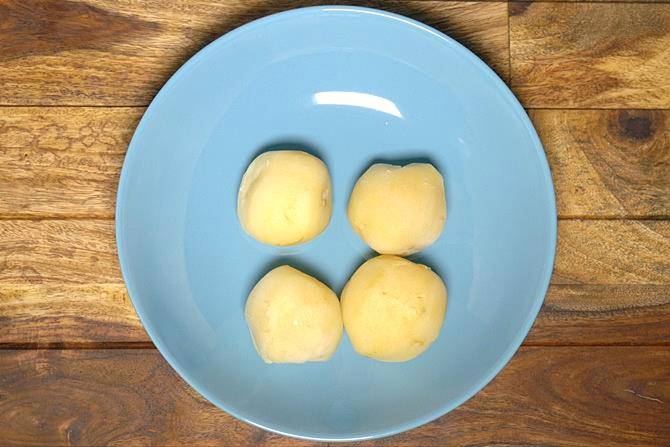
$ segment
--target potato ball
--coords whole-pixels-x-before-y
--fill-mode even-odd
[[[266,152],[260,155],[250,164],[243,176],[238,194],[238,215],[241,225],[248,234],[263,243],[280,246],[289,246],[309,241],[321,233],[327,226],[331,216],[332,204],[331,182],[327,168],[321,160],[305,152],[292,150]]]
[[[246,302],[245,314],[256,350],[266,363],[301,363],[309,361],[324,361],[331,357],[335,351],[341,338],[343,327],[340,304],[336,295],[324,284],[312,277],[287,265],[283,265],[270,271],[255,285]]]
[[[374,164],[361,176],[355,185],[350,198],[348,208],[348,215],[351,225],[363,240],[378,253],[385,254],[408,255],[419,251],[431,244],[439,237],[444,227],[446,216],[446,203],[443,177],[430,163],[414,163],[402,167],[388,164]]]
[[[369,260],[359,267],[350,279],[343,290],[341,300],[344,326],[355,350],[362,355],[383,361],[394,362],[406,361],[416,357],[426,350],[438,337],[444,320],[447,301],[447,292],[444,284],[438,275],[427,267],[396,256],[382,255]]]

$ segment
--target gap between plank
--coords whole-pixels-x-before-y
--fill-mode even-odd
[[[7,350],[131,350],[135,349],[140,350],[157,350],[154,344],[150,341],[143,342],[27,342],[23,343],[15,342],[6,342],[0,343],[0,351]],[[537,342],[523,343],[519,348],[565,348],[569,347],[578,348],[610,348],[629,347],[633,348],[638,347],[666,347],[670,348],[670,341],[666,342],[648,343],[613,343],[609,344],[595,343],[563,343]]]
[[[110,221],[115,220],[115,215],[99,214],[87,214],[49,215],[39,216],[6,214],[8,215],[0,215],[0,221],[32,221],[36,222],[43,221]],[[595,221],[666,221],[670,220],[670,215],[634,215],[612,216],[574,215],[558,215],[558,221],[578,221],[582,220]]]
[[[670,341],[665,342],[657,342],[647,343],[643,342],[637,343],[631,343],[621,342],[605,344],[601,343],[581,343],[577,342],[573,343],[562,343],[540,342],[523,343],[520,347],[554,348],[577,347],[592,347],[597,348],[620,347],[670,347]]]
[[[0,104],[0,108],[146,108],[150,104],[138,105],[139,104],[122,105],[114,104],[110,105],[98,104]]]
[[[509,66],[508,75],[508,79],[505,83],[511,90],[512,80],[512,67],[511,44],[511,29],[510,6],[510,1],[507,1],[507,11],[508,41],[508,68]]]
[[[0,108],[97,108],[147,108],[150,104],[136,104],[122,105],[114,104],[110,105],[98,104],[86,105],[88,104],[0,104]],[[662,111],[670,111],[670,108],[652,108],[630,107],[621,106],[615,107],[566,107],[526,106],[522,105],[526,111],[533,110],[549,110],[560,111],[564,110],[571,111]],[[616,2],[615,4],[637,3],[654,4],[670,4],[670,0],[666,3],[652,2]],[[511,47],[508,48],[510,59],[509,65],[510,71],[510,81],[505,83],[511,90]],[[564,2],[554,1],[545,3],[589,3],[576,0],[574,1]],[[511,37],[509,31],[511,30],[508,15],[508,46],[511,45]],[[604,4],[607,2],[591,2],[595,4]],[[451,0],[439,0],[442,1],[453,1]],[[533,3],[544,3],[534,1]],[[435,1],[433,0],[424,0],[427,1]]]
[[[55,215],[40,215],[42,216],[14,214],[9,213],[0,215],[0,221],[68,221],[72,220],[91,221],[104,221],[115,220],[115,214],[77,214]]]
[[[150,340],[145,342],[27,342],[23,343],[19,342],[0,342],[0,351],[3,350],[99,350],[136,349],[156,349],[154,345]]]
[[[626,220],[631,221],[663,221],[670,220],[670,215],[649,215],[641,216],[635,215],[613,216],[603,216],[581,215],[559,215],[557,220],[562,221],[587,220],[592,221],[622,221]]]

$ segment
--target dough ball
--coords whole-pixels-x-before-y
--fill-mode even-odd
[[[444,284],[438,275],[427,267],[396,256],[382,255],[365,262],[353,275],[342,292],[342,308],[344,325],[355,350],[362,355],[383,361],[394,362],[406,361],[416,357],[426,350],[439,334],[444,320],[447,300],[447,292]]]
[[[246,303],[245,314],[256,350],[266,363],[301,363],[309,361],[324,361],[331,357],[335,351],[341,338],[343,327],[340,304],[336,295],[324,284],[312,277],[287,265],[283,265],[268,272],[256,285],[251,292]]]
[[[387,164],[374,164],[360,177],[353,189],[348,206],[348,217],[354,229],[364,241],[378,253],[385,254],[408,255],[419,251],[434,242],[442,232],[446,217],[446,203],[443,177],[430,163],[413,163],[403,167]]]
[[[280,246],[289,246],[309,241],[321,233],[327,226],[331,216],[332,204],[331,182],[327,168],[321,160],[303,151],[284,150],[267,152],[260,155],[249,165],[242,179],[238,195],[238,217],[245,231],[259,241],[268,244]]]

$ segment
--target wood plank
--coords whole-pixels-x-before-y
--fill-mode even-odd
[[[4,218],[45,217],[113,217],[116,188],[124,154],[144,108],[52,107],[0,107],[0,216]],[[560,217],[655,218],[670,216],[670,122],[670,111],[647,111],[531,110],[530,115],[543,141],[551,167],[557,195],[558,212]]]
[[[0,345],[24,345],[38,346],[42,345],[108,343],[118,342],[122,343],[149,342],[149,338],[142,326],[123,284],[13,284],[0,286]]]
[[[0,346],[47,347],[60,346],[106,346],[110,343],[150,343],[150,339],[144,330],[135,312],[123,284],[56,284],[38,285],[15,284],[0,286]],[[565,345],[670,345],[670,286],[626,284],[620,285],[557,285],[550,286],[544,305],[524,345],[530,346]]]
[[[6,218],[55,216],[68,217],[100,217],[113,218],[117,185],[127,146],[144,108],[30,108],[19,107],[15,108],[0,108],[0,215]]]
[[[557,253],[552,281],[553,284],[638,284],[642,285],[657,284],[670,284],[670,221],[589,221],[571,220],[559,222]]]
[[[670,124],[670,111],[628,110],[531,110],[529,114],[542,140],[552,172],[556,193],[558,214],[562,217],[643,217],[666,218],[670,216]]]
[[[114,238],[114,222],[105,220],[98,221],[84,220],[44,220],[38,221],[6,220],[0,222],[0,284],[59,284],[121,283]],[[670,221],[615,221],[568,220],[559,222],[557,255],[552,283],[559,284],[670,284]]]
[[[670,443],[670,418],[667,410],[670,399],[670,347],[571,347],[567,348],[522,348],[498,377],[481,392],[462,406],[434,422],[392,438],[355,444],[365,446],[444,445],[445,440],[454,445],[559,445],[658,446]],[[187,386],[154,350],[126,350],[0,351],[0,437],[6,445],[258,445],[262,446],[319,445],[315,442],[294,440],[268,433],[238,421],[212,406]]]
[[[573,108],[577,107],[606,108],[670,108],[670,4],[633,4],[512,2],[509,9],[510,20],[511,86],[526,107],[543,108]]]
[[[0,222],[0,284],[59,284],[122,283],[116,251],[113,221],[71,220],[63,221],[49,220],[39,221],[9,220]]]
[[[173,72],[198,50],[219,36],[251,20],[284,10],[304,6],[333,3],[327,0],[227,1],[196,0],[188,2],[90,0],[76,1],[9,0],[0,4],[0,39],[0,105],[146,105]],[[449,34],[476,52],[506,79],[509,69],[507,3],[471,2],[428,2],[371,0],[348,2],[356,5],[378,7],[415,18]]]
[[[149,342],[125,292],[118,268],[114,243],[113,221],[0,221],[0,344],[47,344],[103,342]],[[667,344],[670,340],[670,221],[584,221],[576,220],[559,222],[559,241],[554,275],[544,308],[527,341],[531,344]]]
[[[597,285],[579,284],[555,284],[550,286],[543,306],[524,344],[528,346],[575,345],[670,345],[670,285],[614,284]]]

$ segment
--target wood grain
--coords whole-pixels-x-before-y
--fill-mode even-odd
[[[54,346],[61,344],[71,346],[88,346],[92,343],[149,343],[149,339],[131,303],[124,284],[13,284],[0,286],[0,347],[9,345]]]
[[[114,240],[114,222],[105,220],[64,220],[22,221],[6,220],[0,222],[0,284],[36,284],[57,283],[66,284],[121,283],[122,279],[119,271]],[[613,221],[568,220],[559,222],[557,254],[552,284],[670,284],[670,221]]]
[[[296,7],[332,3],[327,0],[280,0],[224,1],[197,0],[186,2],[88,0],[80,2],[69,1],[10,0],[0,3],[0,87],[0,105],[146,105],[173,72],[198,50],[222,34],[249,21],[269,14]],[[382,8],[415,18],[451,35],[477,53],[506,79],[509,71],[507,4],[498,2],[430,2],[373,0],[348,2],[352,4]]]
[[[587,221],[571,220],[559,222],[557,251],[552,284],[670,284],[670,221]]]
[[[42,221],[0,221],[0,344],[44,344],[106,342],[149,342],[124,290],[117,262],[111,221],[46,220]],[[559,237],[554,277],[544,307],[528,341],[532,344],[668,344],[670,340],[670,221],[591,221],[571,220],[559,222]]]
[[[0,216],[6,217],[113,217],[117,184],[127,146],[144,108],[6,108],[0,108]]]
[[[82,217],[112,218],[114,214],[115,192],[125,151],[144,108],[52,107],[0,107],[0,218]],[[658,218],[670,216],[670,126],[670,111],[620,110],[532,110],[530,115],[543,141],[554,179],[559,217]]]
[[[542,308],[524,344],[530,346],[581,345],[670,345],[670,285],[618,284],[552,284],[549,289]]]
[[[143,345],[151,343],[136,314],[123,284],[58,284],[36,285],[14,284],[0,286],[0,347],[54,347],[63,346],[87,348],[97,346],[112,347],[112,343],[118,344],[137,343]],[[579,285],[556,284],[550,286],[544,305],[530,333],[524,342],[526,346],[579,345],[670,345],[670,286],[629,284]]]
[[[391,438],[357,444],[362,446],[459,445],[587,445],[658,446],[670,443],[670,418],[667,411],[670,400],[670,347],[629,348],[623,347],[593,348],[523,348],[493,382],[467,403],[433,423]],[[155,350],[57,351],[0,351],[0,437],[7,446],[32,445],[213,445],[319,445],[308,441],[291,440],[239,422],[206,402],[180,380]]]
[[[633,4],[512,2],[509,8],[510,20],[511,86],[526,107],[539,108],[566,108],[585,107],[608,108],[670,108],[670,4]]]
[[[670,111],[630,110],[531,110],[529,114],[542,140],[552,172],[556,193],[558,214],[563,217],[577,217],[584,216],[607,217],[666,218],[670,216],[670,124]]]
[[[49,284],[63,283],[79,284],[102,283],[121,283],[122,279],[118,265],[114,235],[114,221],[74,220],[63,221],[45,220],[43,221],[0,221],[0,284]]]

